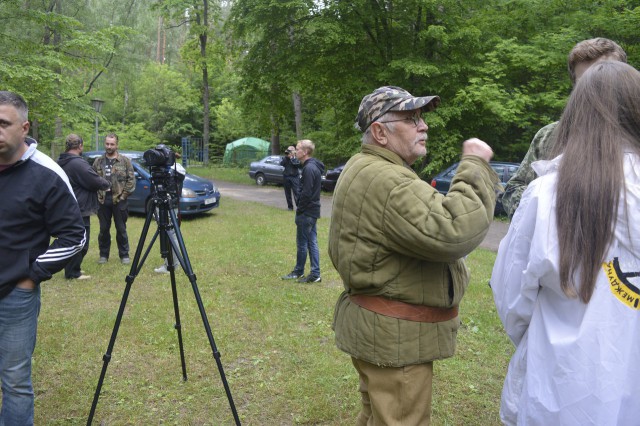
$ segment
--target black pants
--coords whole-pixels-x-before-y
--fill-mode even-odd
[[[104,204],[100,204],[98,212],[98,216],[100,224],[100,230],[98,238],[100,257],[109,258],[111,242],[110,228],[112,217],[116,230],[116,240],[118,247],[118,254],[121,259],[129,256],[129,246],[126,228],[126,224],[128,217],[128,204],[126,200],[121,201],[117,204],[113,204],[112,198],[109,193],[105,198]]]
[[[90,236],[90,216],[83,216],[83,220],[85,229],[86,240],[83,249],[73,257],[65,267],[65,278],[78,278],[81,274],[81,266],[83,259],[87,253],[89,248]]]
[[[297,205],[297,196],[299,189],[299,184],[300,180],[299,176],[284,176],[284,190],[287,203],[288,209],[292,210],[294,206],[293,202],[295,198]]]

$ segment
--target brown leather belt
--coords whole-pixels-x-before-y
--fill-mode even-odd
[[[458,307],[447,308],[433,307],[421,305],[416,305],[390,299],[380,296],[370,296],[358,294],[348,296],[351,302],[367,310],[389,317],[411,321],[433,323],[446,321],[455,318],[458,314]]]

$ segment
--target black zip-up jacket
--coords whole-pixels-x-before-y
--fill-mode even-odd
[[[300,173],[300,169],[301,165],[297,158],[289,158],[288,156],[284,156],[280,163],[280,165],[284,167],[283,174],[284,177],[298,177]]]
[[[58,163],[68,177],[75,195],[83,217],[90,216],[98,211],[98,205],[97,190],[107,190],[110,186],[110,182],[98,175],[97,173],[85,159],[79,155],[67,153],[63,153],[59,155]]]
[[[61,168],[50,158],[36,149],[37,143],[32,138],[27,138],[28,150],[16,164],[0,172],[0,272],[0,299],[9,294],[20,280],[29,278],[37,284],[51,278],[52,274],[62,269],[74,255],[81,250],[85,242],[85,231],[81,213],[67,178]],[[51,237],[55,238],[50,244]]]
[[[296,215],[303,214],[318,219],[320,215],[321,204],[320,203],[321,185],[322,175],[325,169],[324,164],[315,158],[309,158],[303,163],[302,173],[297,200],[297,206]]]

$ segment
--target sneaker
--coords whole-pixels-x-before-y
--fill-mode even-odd
[[[80,276],[76,277],[65,277],[69,280],[76,280],[74,279],[80,280],[84,280],[91,279],[91,276],[82,274]]]
[[[293,271],[287,275],[280,277],[284,280],[288,280],[299,279],[304,278],[303,274],[300,274],[294,271]]]
[[[98,261],[98,264],[106,264],[108,262],[108,258],[104,257],[100,257]]]
[[[159,267],[154,269],[154,272],[159,273],[165,274],[169,273],[165,265],[163,265]]]
[[[128,257],[125,257],[121,258],[121,263],[125,265],[131,264],[130,263],[130,258]]]
[[[310,275],[307,277],[302,277],[297,280],[298,283],[316,283],[321,282],[321,277],[319,276]]]

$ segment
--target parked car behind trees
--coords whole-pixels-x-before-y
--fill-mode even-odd
[[[442,194],[447,194],[453,178],[456,172],[459,163],[457,162],[435,176],[431,181],[431,185]],[[504,187],[513,174],[516,172],[520,164],[515,163],[491,161],[490,165],[500,178],[502,186]],[[499,195],[496,201],[495,216],[505,212],[501,201],[501,197]]]

